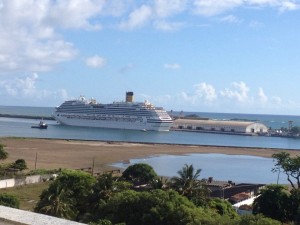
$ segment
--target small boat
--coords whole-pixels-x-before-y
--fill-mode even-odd
[[[46,129],[47,129],[48,125],[42,120],[41,120],[38,125],[31,126],[31,128]]]

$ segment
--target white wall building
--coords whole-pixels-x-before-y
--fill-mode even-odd
[[[268,131],[268,127],[261,123],[244,121],[228,121],[210,120],[188,119],[175,119],[174,123],[172,128],[176,130],[191,130],[207,132],[222,132],[226,133],[230,132],[234,133],[255,134],[260,134],[267,133]]]

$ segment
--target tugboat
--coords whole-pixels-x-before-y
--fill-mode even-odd
[[[43,121],[43,118],[39,123],[38,125],[31,126],[31,128],[46,129],[47,129],[48,125]]]

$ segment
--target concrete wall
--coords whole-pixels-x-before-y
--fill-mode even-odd
[[[85,225],[82,223],[80,223],[63,219],[58,218],[36,213],[31,212],[12,208],[1,206],[0,207],[0,223],[1,225],[3,220],[5,223],[3,224],[14,225],[18,224],[23,225]]]
[[[53,177],[55,177],[55,175],[50,174],[48,175],[35,175],[29,176],[22,178],[15,178],[3,180],[0,180],[0,189],[24,185],[27,184],[38,183],[43,181],[44,180],[48,180]]]

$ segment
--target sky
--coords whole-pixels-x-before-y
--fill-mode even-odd
[[[108,103],[125,100],[125,91],[133,91],[135,101],[148,100],[156,106],[161,106],[168,110],[192,112],[212,112],[266,114],[300,115],[300,100],[299,96],[300,80],[300,0],[109,0],[0,0],[0,105],[17,106],[37,106],[54,107],[60,105],[63,101],[73,99],[83,95],[87,98],[94,98],[101,103]]]

